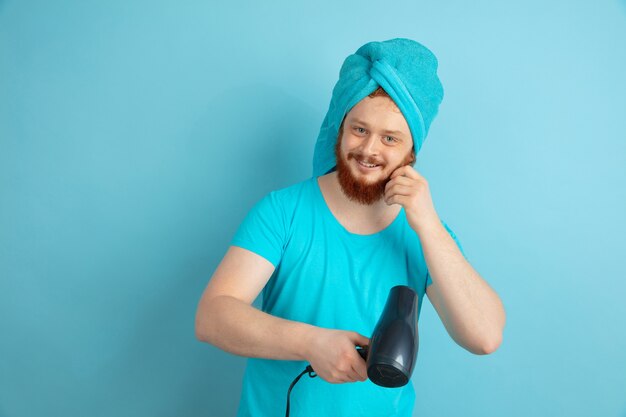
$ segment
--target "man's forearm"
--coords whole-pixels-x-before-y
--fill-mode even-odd
[[[438,311],[448,331],[456,342],[474,353],[491,353],[498,347],[502,338],[502,333],[505,323],[505,313],[501,300],[495,292],[480,276],[463,256],[453,239],[441,223],[437,221],[418,233],[423,247],[425,259],[434,285],[430,293],[436,298],[439,305]]]
[[[260,357],[272,359],[295,360],[304,360],[306,336],[313,326],[303,323],[282,319],[263,312],[242,301],[230,296],[217,296],[210,300],[202,301],[196,317],[196,335],[198,339],[214,345],[219,348],[234,354],[249,357]]]

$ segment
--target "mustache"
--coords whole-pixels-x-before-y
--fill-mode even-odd
[[[384,165],[383,161],[377,160],[377,159],[370,156],[367,157],[360,153],[349,152],[347,156],[347,160],[354,159],[355,159],[359,160],[368,164],[385,166]]]

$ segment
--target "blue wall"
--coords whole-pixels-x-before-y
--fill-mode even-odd
[[[446,95],[416,167],[429,180],[438,211],[459,236],[472,263],[504,299],[508,315],[504,344],[493,356],[475,357],[453,343],[428,302],[422,311],[420,357],[413,381],[418,391],[415,416],[626,416],[626,276],[624,267],[626,195],[626,1],[438,2],[398,2],[352,1],[223,3],[146,1],[58,2],[0,0],[0,415],[4,417],[57,416],[229,416],[236,410],[245,361],[194,340],[194,316],[198,298],[247,210],[266,192],[310,177],[313,146],[343,59],[364,42],[402,36],[420,40],[437,54]]]

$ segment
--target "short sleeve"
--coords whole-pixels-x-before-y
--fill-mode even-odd
[[[236,232],[231,242],[231,245],[240,247],[251,251],[261,256],[277,267],[280,262],[285,246],[287,231],[285,219],[284,210],[275,192],[272,192],[259,201],[248,213]]]
[[[468,258],[467,257],[461,244],[458,238],[454,232],[452,230],[445,222],[441,221],[442,224],[447,231],[453,239],[457,245],[457,246],[464,257],[466,259]],[[428,287],[431,283],[432,285],[432,280],[427,270],[427,276],[426,287]]]

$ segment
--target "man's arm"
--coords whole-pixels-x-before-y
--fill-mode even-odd
[[[474,354],[488,354],[496,350],[501,343],[503,330],[505,323],[505,312],[501,301],[498,296],[480,276],[463,256],[453,239],[442,224],[435,210],[426,179],[408,165],[395,170],[385,188],[385,200],[387,204],[399,204],[403,206],[410,226],[417,234],[420,240],[428,270],[433,282],[427,289],[427,294],[449,334],[458,344]]]
[[[501,301],[498,296],[465,259],[451,236],[441,223],[437,222],[429,228],[421,229],[419,235],[428,269],[433,283],[427,287],[427,294],[450,336],[461,346],[474,354],[488,354],[493,352],[501,345],[503,329],[505,324],[505,312]]]
[[[245,249],[233,246],[228,251],[212,277],[200,300],[196,317],[196,335],[199,340],[207,342],[236,355],[274,359],[308,361],[319,376],[328,381],[336,383],[362,381],[367,378],[365,363],[356,352],[355,345],[368,345],[368,339],[354,332],[326,329],[299,322],[282,319],[263,312],[255,308],[251,304],[266,284],[274,270],[274,266],[264,258]]]

